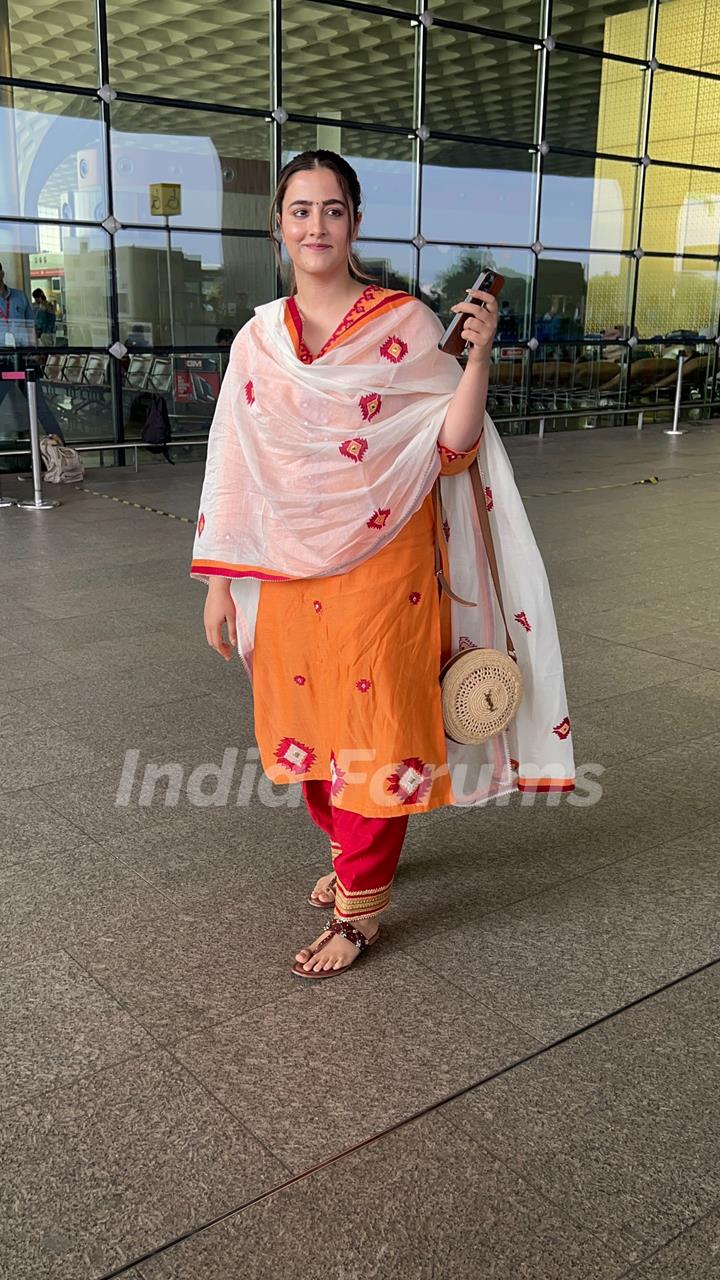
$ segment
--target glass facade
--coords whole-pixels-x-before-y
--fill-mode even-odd
[[[536,430],[539,414],[562,426],[582,425],[582,413],[641,407],[666,411],[674,397],[677,354],[687,355],[683,398],[710,413],[720,394],[717,339],[720,316],[720,5],[714,0],[577,0],[551,5],[548,0],[406,0],[349,6],[336,0],[228,0],[221,6],[136,0],[0,0],[0,255],[5,285],[25,299],[23,316],[4,315],[9,294],[0,293],[0,364],[34,358],[42,367],[41,396],[71,442],[137,439],[153,392],[165,395],[176,437],[206,432],[227,358],[228,341],[260,304],[284,293],[266,230],[270,200],[281,166],[304,149],[322,147],[341,152],[357,170],[363,190],[363,225],[356,249],[364,269],[385,286],[405,288],[423,299],[444,320],[484,264],[507,277],[492,369],[489,408],[504,431]],[[27,437],[26,408],[7,381],[0,405],[0,451]],[[171,207],[150,190],[159,184],[176,194]]]

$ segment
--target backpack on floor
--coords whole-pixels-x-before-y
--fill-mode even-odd
[[[79,454],[73,449],[63,444],[58,436],[50,434],[39,437],[39,444],[42,460],[45,468],[44,479],[51,483],[76,483],[84,479],[84,469]]]

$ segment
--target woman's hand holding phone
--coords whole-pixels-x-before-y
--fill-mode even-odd
[[[463,341],[468,343],[467,364],[489,363],[498,320],[498,306],[496,297],[490,292],[479,289],[472,289],[467,293],[480,301],[467,300],[454,305],[450,308],[453,312],[466,313],[468,317],[462,325],[461,334]]]
[[[471,286],[466,291],[468,298],[450,308],[455,313],[438,343],[439,350],[458,358],[466,354],[469,363],[489,363],[489,357],[498,321],[497,297],[505,284],[505,278],[493,268],[483,268]]]

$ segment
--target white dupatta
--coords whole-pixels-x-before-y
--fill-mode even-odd
[[[247,672],[251,676],[260,582],[345,574],[389,542],[419,508],[441,470],[437,439],[462,371],[457,361],[436,347],[444,328],[435,314],[419,300],[403,293],[386,294],[374,314],[359,315],[345,337],[308,365],[299,360],[286,325],[284,297],[259,307],[235,339],[211,428],[191,572],[204,580],[214,574],[229,578],[238,616],[239,650]],[[487,413],[477,461],[485,488],[503,596],[524,685],[523,701],[508,733],[473,748],[446,741],[455,804],[474,805],[514,790],[565,791],[574,787],[574,766],[558,636],[546,574],[506,452]],[[453,651],[472,644],[504,649],[504,629],[491,582],[469,471],[441,478],[443,504],[450,530],[448,552],[451,590],[478,607],[451,605]]]

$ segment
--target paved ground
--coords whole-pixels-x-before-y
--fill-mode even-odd
[[[291,954],[319,924],[303,896],[325,864],[324,847],[301,808],[233,803],[253,733],[245,679],[206,650],[200,624],[202,589],[186,578],[192,525],[84,492],[65,491],[57,512],[0,511],[0,832],[1,837],[0,1276],[5,1280],[235,1280],[388,1277],[410,1280],[695,1280],[720,1276],[720,898],[718,768],[720,742],[719,431],[708,425],[671,441],[659,429],[586,432],[508,444],[546,561],[560,624],[578,762],[604,764],[602,801],[593,807],[510,804],[413,820],[382,944],[334,984],[300,984],[288,975]],[[200,808],[182,786],[177,805],[139,804],[140,777],[148,761],[184,769],[221,761],[225,747],[241,749],[229,806]],[[92,471],[85,488],[195,517],[200,470],[149,461],[140,472]],[[115,804],[126,752],[135,749],[138,771],[125,773],[126,805]]]

